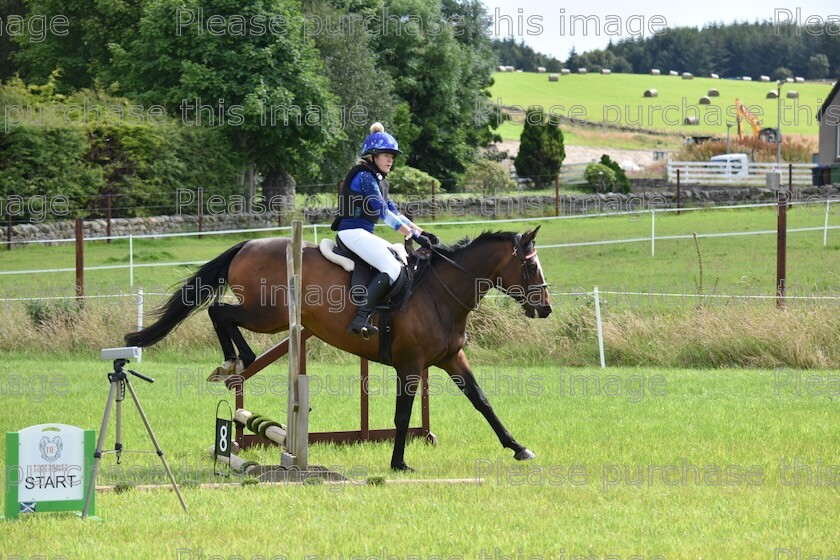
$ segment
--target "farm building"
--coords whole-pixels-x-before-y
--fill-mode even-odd
[[[834,85],[818,113],[819,127],[819,150],[818,161],[819,167],[823,168],[823,172],[814,172],[814,182],[819,184],[834,183],[840,183],[840,80]]]

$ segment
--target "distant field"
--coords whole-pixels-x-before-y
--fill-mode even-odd
[[[777,88],[774,82],[767,83],[705,78],[684,80],[680,77],[627,74],[602,75],[594,74],[561,76],[558,82],[549,82],[547,74],[517,72],[494,74],[495,83],[491,90],[491,98],[494,105],[526,107],[530,105],[540,105],[547,111],[599,123],[627,126],[680,134],[707,134],[725,138],[727,121],[735,123],[734,102],[737,97],[768,127],[777,127],[778,100],[766,99],[767,91]],[[783,133],[810,136],[819,134],[815,115],[831,88],[830,83],[805,83],[783,85]],[[522,128],[521,123],[507,123],[499,130],[504,139],[517,140]],[[712,87],[720,92],[720,97],[711,97],[711,105],[699,105],[699,97],[706,96]],[[698,116],[699,126],[684,126],[682,120],[688,116]],[[659,95],[655,98],[645,98],[642,93],[649,88],[657,89]],[[786,93],[792,90],[799,92],[799,100],[785,99]],[[735,135],[737,130],[733,126],[730,134]]]

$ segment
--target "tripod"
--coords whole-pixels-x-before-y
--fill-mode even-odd
[[[116,400],[116,438],[114,451],[119,459],[123,449],[121,438],[121,404],[125,397],[125,389],[128,388],[129,392],[143,422],[171,483],[184,510],[188,510],[177,484],[137,396],[130,382],[124,366],[128,363],[127,359],[120,358],[113,361],[114,372],[106,374],[110,383],[110,389],[94,455],[94,464],[91,481],[88,490],[82,515],[82,519],[87,517],[95,485],[100,460],[111,409],[112,402]],[[151,384],[155,380],[130,369],[127,372]]]

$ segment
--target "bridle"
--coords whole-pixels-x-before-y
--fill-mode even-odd
[[[535,248],[527,254],[521,247],[521,234],[516,234],[512,256],[517,256],[522,270],[522,276],[523,282],[526,287],[525,302],[531,304],[528,295],[534,291],[547,288],[548,284],[544,282],[539,284],[531,285],[529,266],[535,261],[537,253]],[[478,300],[474,306],[466,305],[449,287],[438,274],[434,267],[430,267],[434,276],[444,289],[460,306],[469,311],[477,310],[479,305]],[[473,282],[479,277],[472,273],[455,261],[433,247],[431,251],[454,267],[471,277]],[[508,264],[496,278],[494,287],[509,296],[509,290],[501,287],[501,278],[505,276],[508,270],[517,261],[511,260]],[[510,296],[521,303],[516,297]]]

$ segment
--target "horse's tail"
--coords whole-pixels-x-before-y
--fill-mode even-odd
[[[128,346],[138,346],[143,347],[152,345],[162,339],[191,314],[205,305],[212,300],[216,300],[224,293],[230,263],[247,241],[233,246],[217,257],[205,264],[183,284],[155,314],[160,317],[153,324],[141,330],[126,334],[124,338]]]

